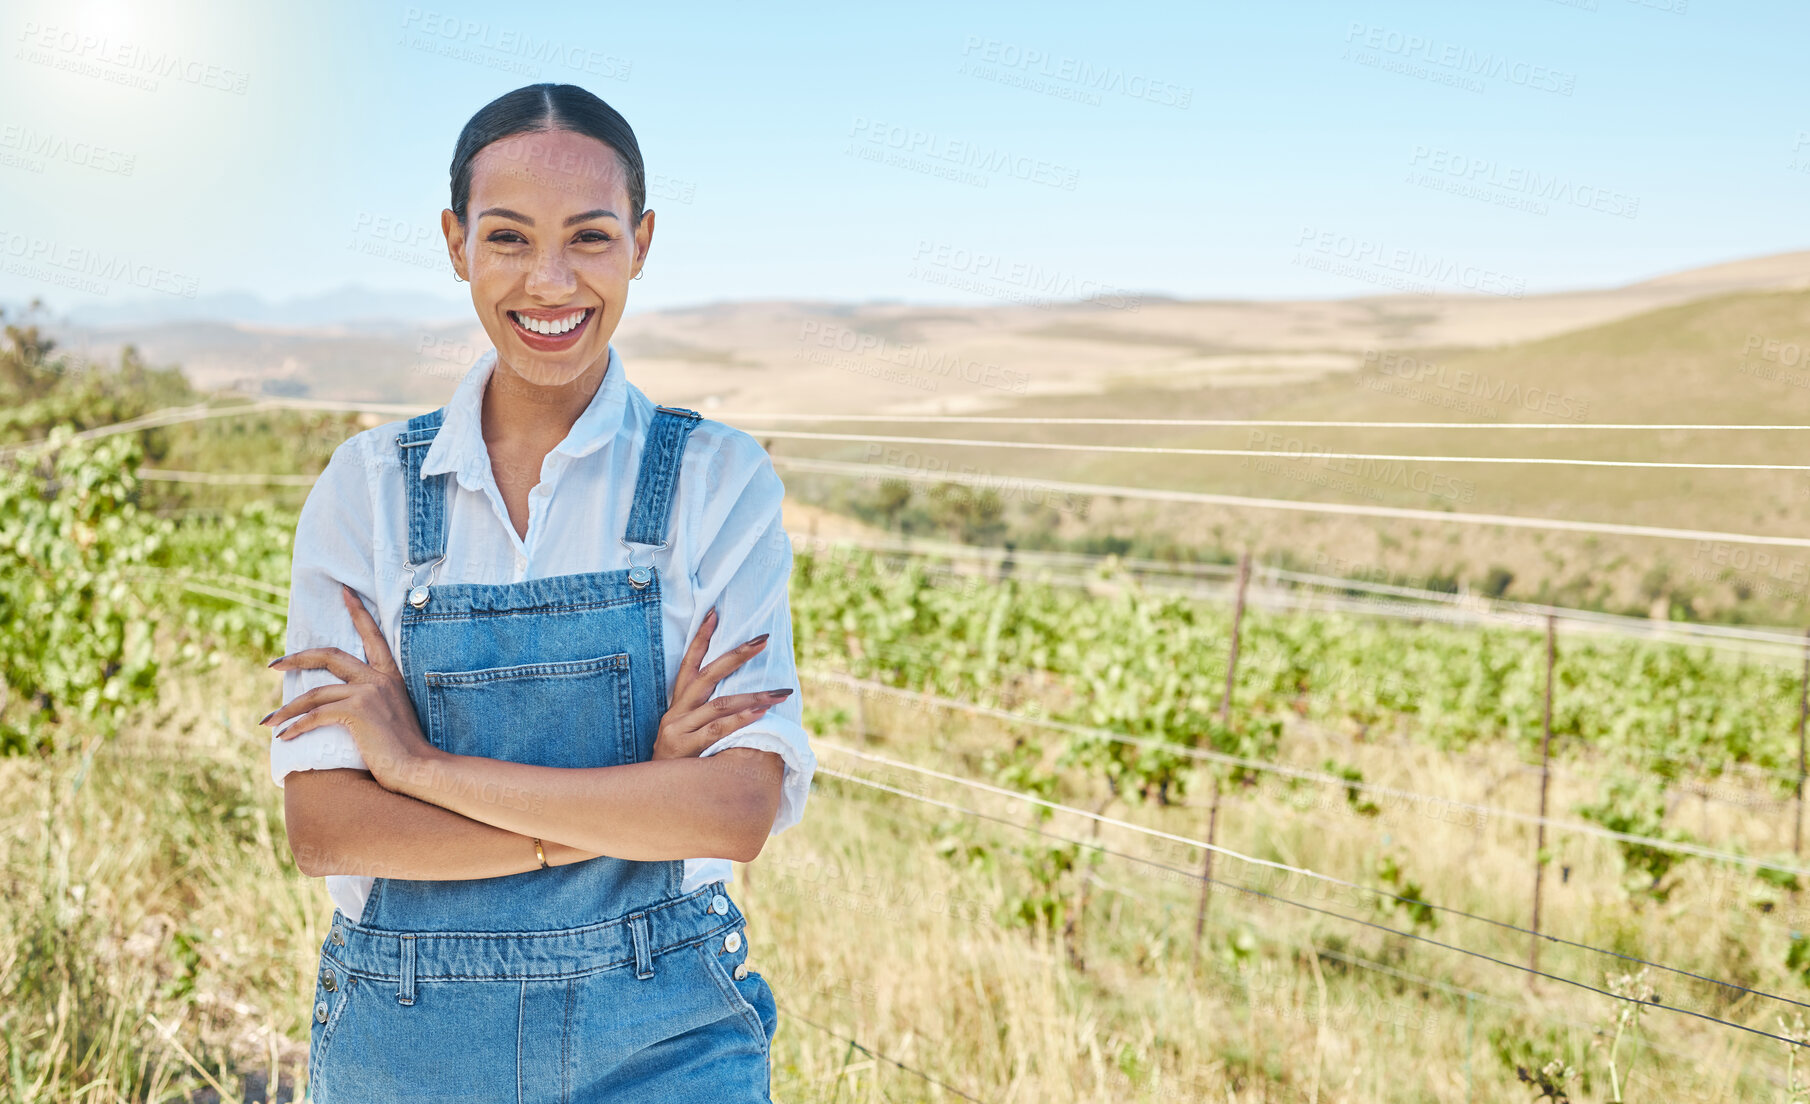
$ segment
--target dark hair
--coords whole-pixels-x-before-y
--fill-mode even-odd
[[[645,169],[633,130],[621,114],[583,87],[569,84],[540,83],[516,89],[495,99],[474,114],[460,133],[450,170],[453,213],[462,227],[466,222],[472,158],[490,143],[519,134],[566,129],[595,138],[613,149],[625,173],[633,226],[639,226],[645,207]]]

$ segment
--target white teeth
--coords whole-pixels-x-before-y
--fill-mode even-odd
[[[589,307],[566,317],[554,320],[544,320],[527,317],[517,312],[510,312],[512,319],[524,328],[537,333],[549,336],[555,336],[568,332],[582,322],[588,314]]]

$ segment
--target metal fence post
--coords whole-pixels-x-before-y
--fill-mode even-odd
[[[1540,921],[1548,797],[1550,778],[1550,745],[1554,680],[1556,615],[1547,614],[1545,696],[1541,753],[1541,776],[1533,894],[1530,959],[1530,969],[1538,970]],[[1531,972],[1528,976],[1529,991],[1537,989],[1537,976]]]

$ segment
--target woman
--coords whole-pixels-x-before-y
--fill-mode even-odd
[[[284,705],[273,712],[272,776],[284,790],[289,843],[304,874],[325,876],[337,910],[320,952],[309,1058],[314,1101],[767,1101],[776,1005],[761,975],[748,969],[745,919],[727,894],[731,860],[752,861],[768,835],[799,821],[814,765],[796,695],[787,589],[792,554],[779,517],[784,486],[751,436],[679,408],[656,407],[629,381],[610,341],[654,233],[640,151],[626,120],[575,85],[536,84],[500,97],[473,116],[457,142],[443,227],[451,260],[492,343],[440,411],[362,431],[338,447],[298,520],[284,677]]]

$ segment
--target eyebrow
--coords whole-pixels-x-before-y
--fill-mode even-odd
[[[480,219],[487,216],[494,215],[514,220],[531,227],[535,224],[533,219],[513,210],[499,207],[492,207],[481,211],[478,216]],[[607,209],[597,209],[568,217],[563,225],[568,227],[597,218],[605,217],[620,220],[619,216]]]

